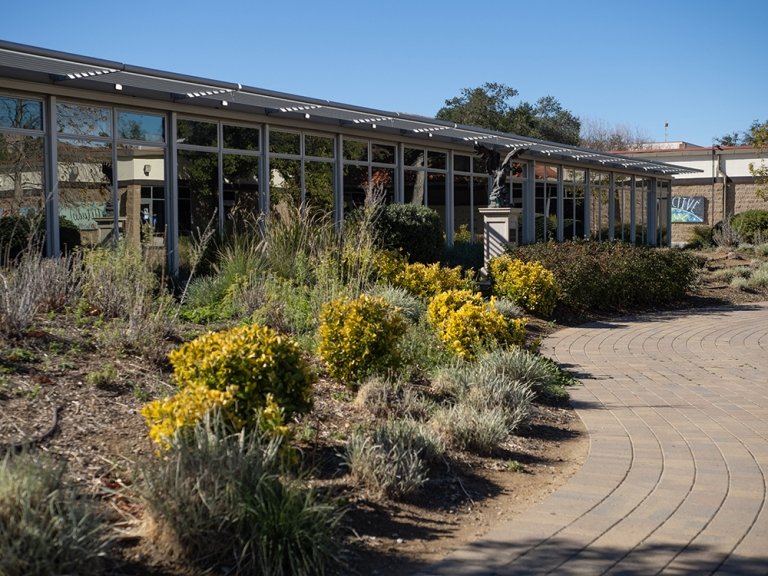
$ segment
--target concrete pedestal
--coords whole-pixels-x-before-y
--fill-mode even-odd
[[[484,264],[483,273],[487,275],[488,263],[491,258],[503,254],[507,246],[518,244],[518,221],[522,210],[518,208],[490,208],[479,208],[480,213],[484,219]]]

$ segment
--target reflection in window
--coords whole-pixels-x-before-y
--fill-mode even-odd
[[[371,148],[372,162],[384,164],[395,164],[395,145],[389,145],[373,143]]]
[[[0,133],[0,217],[11,214],[26,214],[33,215],[43,208],[44,200],[43,174],[44,170],[44,152],[43,141],[42,137],[25,136],[7,133]]]
[[[12,128],[34,130],[42,130],[42,102],[34,100],[0,96],[0,128]]]
[[[58,102],[57,107],[57,125],[59,133],[81,136],[112,137],[112,113],[111,109],[95,106]]]
[[[281,154],[300,155],[300,133],[285,132],[274,130],[269,131],[269,152],[273,154]]]
[[[368,183],[368,166],[344,165],[343,186],[344,209],[347,213],[352,207],[364,204],[365,194]]]
[[[445,170],[447,166],[447,154],[444,152],[431,151],[431,149],[428,153],[428,167],[436,169]]]
[[[489,178],[481,176],[474,176],[472,180],[473,184],[474,215],[475,219],[474,224],[474,232],[475,238],[481,238],[483,234],[484,223],[483,218],[476,208],[488,206],[489,186]]]
[[[224,172],[223,203],[225,220],[227,227],[235,221],[242,221],[260,214],[259,181],[259,156],[226,154],[223,158]]]
[[[407,146],[404,150],[404,166],[423,167],[425,163],[424,160],[425,151],[422,149],[408,148]]]
[[[164,181],[165,171],[164,148],[143,145],[133,146],[121,144],[117,147],[118,159],[118,227],[124,237],[134,245],[144,244],[147,252],[151,252],[153,262],[161,263],[164,257],[164,238],[166,229],[165,192]]]
[[[627,241],[630,239],[630,209],[631,205],[630,198],[630,177],[616,173],[615,180],[615,191],[614,195],[615,215],[615,238]]]
[[[446,175],[438,173],[429,173],[427,184],[427,200],[426,204],[440,215],[440,218],[443,225],[443,230],[446,230]]]
[[[301,203],[301,161],[278,158],[274,158],[270,160],[270,205],[273,207],[282,202],[292,203],[297,206]]]
[[[118,111],[118,138],[161,143],[165,141],[165,124],[163,116],[123,111]]]
[[[306,196],[305,200],[308,205],[319,209],[324,212],[332,213],[334,204],[333,200],[334,192],[333,164],[327,162],[311,161],[305,162],[305,180]]]
[[[426,172],[422,170],[405,170],[404,175],[404,199],[405,203],[420,204],[424,204],[424,200],[426,185]]]
[[[471,159],[469,155],[454,154],[454,170],[458,172],[471,172]]]
[[[115,210],[112,194],[113,171],[111,143],[73,139],[59,139],[58,156],[59,216],[76,225],[80,232],[80,239],[83,244],[90,245],[104,244],[114,238]]]
[[[609,235],[609,203],[610,199],[609,194],[609,173],[594,170],[590,172],[590,191],[591,201],[590,212],[592,221],[591,224],[591,233],[593,238],[599,240],[608,239]]]
[[[178,150],[178,218],[180,235],[188,236],[194,231],[203,231],[218,211],[218,157],[217,153],[194,151]],[[216,224],[214,219],[214,229]]]
[[[535,176],[535,237],[537,242],[545,242],[556,237],[557,226],[557,165],[536,164],[534,176]]]
[[[238,126],[223,124],[223,144],[224,148],[229,149],[256,151],[260,150],[260,128]]]
[[[306,134],[305,137],[305,155],[307,156],[325,158],[334,158],[334,141],[333,137],[329,137],[310,134]]]
[[[365,141],[354,140],[345,138],[343,143],[344,155],[344,160],[367,162],[368,160],[368,143]]]
[[[177,142],[181,144],[212,147],[218,146],[217,127],[217,123],[184,119],[177,120]]]

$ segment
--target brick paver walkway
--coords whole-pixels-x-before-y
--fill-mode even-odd
[[[729,574],[768,574],[768,507],[766,503],[768,468],[768,303],[587,325],[561,330],[545,341],[542,351],[576,374],[583,384],[572,391],[572,400],[590,435],[590,453],[584,466],[564,487],[514,520],[422,572],[431,575],[552,574],[562,575]]]

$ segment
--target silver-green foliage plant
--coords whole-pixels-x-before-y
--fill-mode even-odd
[[[404,317],[413,322],[418,322],[424,315],[426,311],[426,307],[424,303],[409,292],[406,289],[388,284],[376,284],[369,292],[371,295],[383,298],[394,307],[399,308]]]
[[[279,576],[324,574],[339,562],[335,533],[343,513],[332,504],[322,501],[316,493],[281,475],[280,440],[276,438],[269,440],[245,431],[235,434],[228,433],[215,414],[185,433],[176,434],[170,450],[141,468],[142,494],[159,537],[179,549],[174,551],[205,570],[228,568],[232,574],[267,574]]]
[[[438,459],[444,453],[444,445],[425,425],[410,419],[387,421],[378,425],[371,431],[364,430],[355,432],[348,442],[345,457],[346,462],[352,476],[357,482],[367,487],[375,496],[393,499],[402,499],[419,491],[428,479],[429,463]]]
[[[460,403],[445,407],[436,412],[431,421],[433,428],[446,439],[447,443],[460,450],[468,450],[485,454],[492,453],[500,444],[506,440],[510,432],[507,420],[507,415],[504,409],[500,407],[480,407],[471,403]]]
[[[112,543],[107,526],[88,498],[65,485],[62,479],[63,467],[29,453],[17,455],[7,454],[0,462],[0,573],[4,576],[46,576],[54,574],[100,575],[107,573],[105,564],[107,553]]]

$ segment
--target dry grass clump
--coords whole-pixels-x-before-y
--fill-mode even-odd
[[[47,576],[53,574],[101,575],[105,573],[105,559],[111,543],[106,524],[86,497],[65,485],[62,480],[63,467],[37,455],[24,453],[16,456],[7,454],[0,463],[0,573],[4,576]]]

